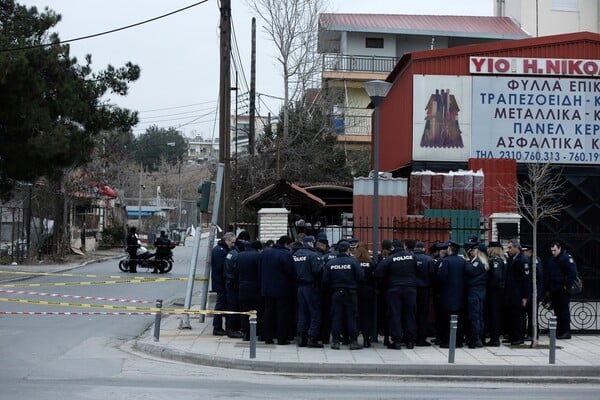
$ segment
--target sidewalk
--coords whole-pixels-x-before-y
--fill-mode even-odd
[[[552,382],[600,382],[600,335],[574,335],[571,340],[557,341],[555,364],[549,364],[548,336],[540,336],[540,348],[532,349],[527,346],[514,346],[486,347],[479,349],[469,349],[465,347],[456,350],[454,364],[448,364],[448,349],[442,349],[436,346],[397,350],[388,349],[380,342],[367,349],[351,351],[344,345],[341,350],[333,350],[327,345],[323,349],[299,348],[295,344],[280,346],[257,342],[255,359],[250,359],[249,343],[238,339],[212,335],[212,317],[206,317],[202,324],[197,316],[190,316],[191,329],[178,329],[182,316],[170,315],[162,318],[159,341],[154,340],[152,328],[136,341],[134,348],[145,353],[168,359],[208,366],[267,372],[329,375],[334,374],[384,375],[415,376],[420,378],[449,377],[453,379],[492,379],[533,380],[547,379]]]
[[[269,345],[257,341],[256,358],[250,359],[250,343],[237,339],[212,335],[212,317],[206,317],[202,324],[198,316],[193,315],[188,318],[192,329],[179,329],[181,315],[164,315],[161,322],[159,342],[154,341],[154,325],[137,339],[132,348],[150,355],[194,364],[233,369],[294,374],[343,375],[387,375],[431,379],[450,378],[454,380],[507,380],[530,381],[600,383],[600,335],[573,335],[572,340],[558,340],[554,364],[549,364],[548,336],[541,335],[539,348],[534,349],[524,346],[485,347],[480,349],[461,348],[456,350],[454,364],[448,363],[448,349],[442,349],[436,346],[397,350],[386,349],[380,341],[367,349],[351,351],[344,345],[341,350],[304,348],[298,348],[293,344],[285,346]],[[123,253],[118,248],[98,251],[79,259],[72,259],[64,264],[1,265],[0,271],[37,272],[51,273],[65,271],[94,262],[122,257]],[[0,273],[0,282],[22,280],[34,275]],[[209,310],[213,301],[209,296]]]
[[[0,282],[8,282],[22,280],[36,275],[34,274],[29,275],[26,273],[56,273],[66,271],[95,262],[101,262],[106,260],[117,259],[124,256],[125,252],[120,248],[107,249],[97,250],[85,255],[80,255],[72,254],[67,257],[66,261],[59,263],[51,263],[47,261],[37,262],[30,262],[26,264],[0,265]],[[10,271],[8,274],[1,271]]]

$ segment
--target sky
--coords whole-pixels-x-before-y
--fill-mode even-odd
[[[71,54],[83,64],[85,55],[91,53],[94,70],[103,70],[108,64],[118,67],[130,61],[141,67],[141,77],[130,85],[128,96],[111,96],[106,100],[119,106],[138,111],[140,122],[133,130],[135,135],[143,133],[151,124],[163,128],[174,127],[190,139],[200,134],[205,140],[218,140],[219,46],[219,1],[209,0],[203,3],[175,14],[141,25],[109,34],[72,42],[70,46]],[[47,7],[62,15],[62,19],[54,29],[63,41],[109,31],[151,19],[200,2],[194,0],[15,0],[20,4],[37,7],[39,11]],[[401,0],[329,0],[327,11],[337,13],[368,13],[442,15],[472,15],[493,16],[494,0],[431,0],[423,1]],[[283,97],[283,77],[275,59],[276,52],[272,43],[262,29],[261,22],[257,16],[257,64],[256,68],[257,106],[259,115],[277,114],[282,102],[279,98]],[[238,114],[247,113],[247,97],[241,96],[248,91],[250,77],[251,21],[253,15],[243,0],[232,0],[232,49],[240,65],[238,72]],[[231,110],[235,112],[235,101]],[[236,85],[234,76],[232,86]]]

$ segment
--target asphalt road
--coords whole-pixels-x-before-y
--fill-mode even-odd
[[[422,382],[394,377],[347,378],[343,376],[287,375],[248,372],[198,366],[156,359],[132,350],[133,340],[152,324],[155,316],[133,315],[1,315],[0,320],[0,388],[0,399],[87,399],[196,399],[200,398],[281,399],[465,399],[505,399],[517,397],[548,400],[565,398],[598,399],[598,388],[590,385],[524,385],[512,383],[489,383]],[[104,280],[80,275],[119,275],[116,260],[88,265],[69,272],[80,276],[45,276],[18,282],[23,285],[45,284],[39,287],[23,286],[18,290],[59,295],[53,297],[29,294],[13,295],[15,299],[67,302],[110,304],[116,303],[96,299],[100,297],[148,301],[151,308],[155,299],[161,298],[167,302],[185,297],[187,282],[146,283],[140,284],[51,286],[47,284]],[[3,302],[0,306],[3,311],[98,311],[89,308]],[[192,250],[191,246],[176,248],[174,271],[167,276],[187,278]],[[65,298],[65,295],[92,297],[88,299]],[[201,259],[205,254],[205,249],[201,249]]]

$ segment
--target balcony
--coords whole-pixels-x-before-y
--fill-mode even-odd
[[[323,73],[330,72],[359,73],[386,74],[384,75],[386,76],[392,71],[399,59],[395,57],[365,56],[333,54],[323,54]]]

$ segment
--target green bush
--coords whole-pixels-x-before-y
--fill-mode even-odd
[[[116,225],[111,227],[106,227],[102,232],[102,238],[99,246],[108,247],[124,246],[125,240],[125,227],[122,225]]]

